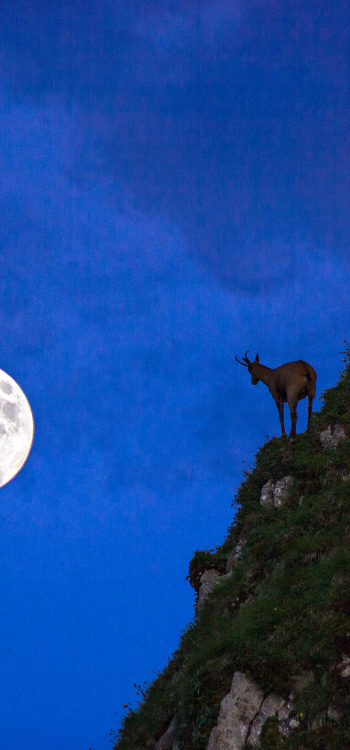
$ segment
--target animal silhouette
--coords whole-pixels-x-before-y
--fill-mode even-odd
[[[282,433],[282,435],[286,435],[284,424],[284,403],[288,402],[291,419],[291,429],[289,437],[293,440],[296,435],[297,411],[297,406],[298,402],[308,396],[308,418],[307,429],[309,428],[312,411],[312,404],[316,391],[316,383],[317,375],[313,367],[305,361],[301,360],[286,363],[273,369],[259,363],[259,354],[252,363],[247,357],[249,349],[245,354],[242,362],[235,356],[237,362],[247,367],[251,377],[251,381],[254,386],[261,380],[268,387],[271,394],[275,401],[278,410]]]

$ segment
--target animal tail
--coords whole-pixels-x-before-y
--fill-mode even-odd
[[[313,378],[312,379],[312,374],[310,373],[308,364],[306,362],[302,361],[305,367],[305,371],[304,374],[308,381],[311,383]]]

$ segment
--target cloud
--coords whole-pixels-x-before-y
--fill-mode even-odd
[[[237,480],[237,458],[241,453],[248,418],[252,421],[251,438],[257,444],[269,433],[278,434],[278,420],[267,389],[253,389],[233,357],[249,349],[257,349],[263,362],[271,366],[302,357],[320,369],[328,356],[332,361],[346,335],[349,307],[349,269],[336,257],[311,251],[307,245],[297,245],[289,257],[278,240],[266,247],[265,261],[259,256],[255,264],[243,254],[237,267],[237,287],[232,293],[191,260],[186,241],[176,227],[159,216],[151,218],[132,210],[126,198],[114,201],[111,183],[90,182],[84,188],[73,180],[76,129],[59,100],[37,109],[3,100],[1,106],[0,157],[2,165],[0,184],[1,268],[0,297],[2,367],[18,380],[32,403],[37,432],[28,469],[37,503],[91,504],[107,520],[109,503],[117,503],[127,515],[174,496],[199,504],[204,486],[208,501],[213,487],[227,493]],[[7,493],[15,492],[10,483]],[[22,480],[19,474],[16,492]]]
[[[223,0],[207,1],[195,7],[185,4],[174,12],[171,8],[164,6],[152,10],[140,8],[140,15],[136,28],[140,36],[153,41],[158,53],[165,54],[176,48],[180,49],[213,43],[216,34],[236,26],[241,17],[242,11],[242,4],[237,0],[230,2]]]
[[[73,182],[78,178],[91,188],[91,178],[99,182],[102,174],[110,174],[112,199],[123,207],[126,199],[143,213],[165,216],[182,230],[198,259],[228,288],[258,294],[283,282],[283,263],[278,257],[278,245],[284,257],[294,258],[294,248],[304,243],[348,256],[349,228],[348,101],[346,97],[346,36],[340,10],[336,9],[332,29],[325,9],[312,2],[299,18],[291,4],[268,3],[200,2],[136,2],[122,8],[92,1],[88,15],[79,2],[67,11],[48,4],[45,14],[34,1],[17,19],[9,2],[4,5],[0,38],[3,69],[16,98],[23,96],[35,106],[49,94],[60,92],[76,116],[81,145],[76,147]],[[294,259],[285,273],[293,273]],[[270,259],[263,274],[264,256]],[[117,191],[116,174],[121,186]]]

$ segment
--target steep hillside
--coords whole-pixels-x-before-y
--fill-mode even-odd
[[[238,750],[242,748],[313,750],[345,750],[350,747],[350,546],[350,347],[346,348],[344,367],[337,386],[324,391],[321,411],[313,415],[310,432],[298,435],[295,443],[284,437],[271,439],[257,453],[254,467],[246,474],[235,498],[238,510],[224,543],[215,550],[197,551],[190,563],[190,582],[199,595],[196,616],[181,637],[179,646],[164,670],[147,689],[136,711],[128,711],[116,739],[115,750],[205,750]]]

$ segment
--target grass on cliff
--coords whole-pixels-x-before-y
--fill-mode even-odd
[[[116,739],[115,750],[150,750],[176,716],[179,750],[205,750],[212,727],[216,725],[221,699],[229,691],[234,671],[239,670],[255,679],[266,695],[271,690],[286,698],[293,691],[295,710],[300,725],[282,742],[272,719],[266,723],[262,736],[263,750],[282,747],[286,750],[345,750],[350,747],[349,704],[350,700],[349,679],[342,678],[338,664],[350,653],[350,346],[345,352],[344,367],[337,385],[323,392],[321,411],[313,415],[310,432],[302,434],[292,444],[287,437],[270,439],[256,454],[254,468],[247,472],[235,498],[239,509],[224,543],[214,551],[197,551],[190,564],[190,582],[198,590],[200,574],[212,567],[225,574],[227,556],[240,539],[244,539],[241,558],[234,567],[231,576],[215,587],[190,625],[182,634],[178,648],[161,674],[153,681],[137,709],[127,713]],[[294,476],[293,489],[286,504],[279,508],[265,509],[260,504],[261,487],[270,479],[274,482],[288,475]],[[319,439],[320,432],[341,423],[347,436],[335,449],[324,450]],[[313,681],[298,689],[294,677],[307,673]]]

